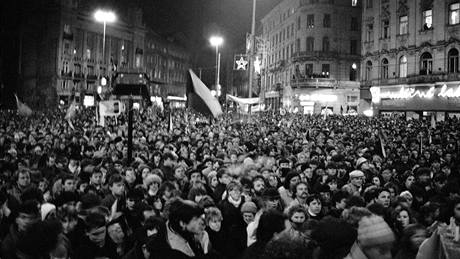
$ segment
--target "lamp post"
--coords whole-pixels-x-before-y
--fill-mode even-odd
[[[252,20],[251,31],[250,39],[249,60],[249,98],[252,98],[252,93],[254,74],[254,62],[255,42],[255,25],[256,5],[256,0],[253,0]]]
[[[97,22],[102,22],[103,24],[103,35],[102,56],[103,62],[105,65],[105,45],[106,31],[106,27],[107,23],[111,23],[115,22],[116,18],[114,12],[105,10],[98,10],[94,13],[94,17]]]
[[[223,40],[223,38],[219,36],[212,36],[209,41],[212,46],[215,46],[216,52],[216,72],[215,87],[216,93],[219,92],[219,91],[218,86],[219,88],[220,74],[220,54],[218,49],[221,44],[222,46]]]
[[[94,13],[94,17],[97,22],[102,22],[103,24],[103,32],[102,53],[102,58],[103,66],[105,66],[105,49],[106,31],[106,27],[107,23],[111,23],[115,22],[116,18],[115,14],[111,11],[103,10],[99,9]],[[98,108],[99,104],[97,101],[96,108],[96,115],[97,123],[99,123],[99,113]],[[102,86],[98,86],[97,91],[98,95],[101,96],[102,92]]]

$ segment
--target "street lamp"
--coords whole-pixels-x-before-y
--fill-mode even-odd
[[[212,46],[215,46],[216,52],[216,76],[215,89],[217,93],[219,91],[218,86],[219,88],[219,83],[220,63],[220,54],[218,50],[219,46],[223,44],[223,38],[219,36],[212,36],[209,41]]]
[[[106,31],[106,24],[108,23],[112,23],[116,21],[116,17],[114,12],[105,10],[98,10],[94,13],[94,17],[97,22],[102,22],[103,24],[103,37],[102,56],[103,62],[105,65],[105,41],[106,35],[105,37]]]

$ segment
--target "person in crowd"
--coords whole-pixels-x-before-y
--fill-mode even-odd
[[[309,219],[320,220],[322,217],[322,204],[320,196],[313,194],[315,195],[310,195],[306,200],[308,217]]]
[[[247,225],[254,221],[255,220],[255,216],[258,211],[257,205],[253,202],[252,201],[248,201],[244,203],[241,208],[241,212],[243,219],[246,224]]]
[[[419,224],[410,224],[405,227],[403,231],[402,236],[398,244],[398,250],[394,258],[397,259],[415,259],[420,246],[428,237],[428,233],[425,227]]]
[[[212,247],[218,254],[222,256],[224,252],[225,246],[225,236],[222,230],[222,225],[223,217],[221,211],[216,207],[210,207],[205,209],[205,214],[206,232],[208,233],[210,241]]]
[[[244,259],[255,258],[253,259],[261,258],[262,253],[266,248],[267,243],[275,236],[280,233],[285,229],[285,217],[282,212],[273,209],[269,209],[262,214],[258,223],[256,234],[256,242],[249,246],[242,257]]]

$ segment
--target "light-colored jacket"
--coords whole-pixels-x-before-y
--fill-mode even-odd
[[[169,224],[167,224],[167,237],[169,245],[170,245],[171,249],[179,251],[186,255],[190,257],[194,257],[195,255],[187,240],[185,239],[180,235],[172,230],[169,226]],[[204,254],[208,254],[210,244],[209,237],[206,231],[203,231],[204,233],[198,237],[198,240],[202,248],[203,248]]]

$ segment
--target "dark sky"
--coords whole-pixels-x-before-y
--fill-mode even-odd
[[[214,52],[213,48],[209,45],[208,40],[211,35],[217,33],[223,36],[225,41],[221,49],[227,56],[244,49],[245,43],[245,34],[251,30],[252,4],[252,0],[139,0],[139,4],[142,5],[144,12],[144,20],[146,24],[150,25],[153,29],[166,34],[184,33],[190,41],[187,43],[197,57],[198,65],[205,66],[209,58],[212,62]],[[260,22],[260,19],[282,0],[257,0],[256,17],[256,22]]]

